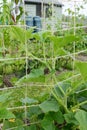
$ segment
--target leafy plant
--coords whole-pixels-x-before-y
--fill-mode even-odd
[[[86,70],[87,66],[87,63],[85,62],[78,61],[74,58],[75,54],[71,54],[72,52],[66,47],[69,45],[73,46],[74,43],[78,44],[83,38],[79,35],[72,35],[72,34],[60,37],[56,36],[49,32],[40,32],[34,35],[32,29],[27,30],[23,28],[13,26],[6,28],[0,30],[0,55],[1,59],[0,66],[0,78],[2,82],[0,81],[1,89],[8,89],[7,91],[1,92],[0,101],[0,106],[2,107],[0,110],[0,120],[3,125],[3,130],[8,129],[13,127],[17,130],[21,129],[26,130],[50,130],[48,129],[55,130],[86,130],[87,126],[86,127],[87,113],[87,74]],[[69,61],[66,60],[70,60],[75,63],[75,67],[71,66],[71,72],[69,66]],[[62,60],[57,60],[62,57],[66,57],[67,54],[71,59],[62,58]],[[64,68],[60,72],[58,67],[59,64]],[[13,88],[11,91],[10,87]],[[25,92],[27,93],[25,96]],[[19,1],[14,1],[17,2]],[[3,40],[4,37],[4,42]]]

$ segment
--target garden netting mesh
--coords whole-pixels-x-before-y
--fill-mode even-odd
[[[19,9],[19,13],[14,15],[10,11],[8,3],[4,3],[1,16],[0,33],[0,95],[0,113],[2,113],[0,118],[1,124],[3,130],[26,130],[24,129],[34,130],[37,124],[36,130],[40,130],[40,126],[41,116],[38,121],[35,112],[40,116],[41,112],[40,108],[42,108],[41,103],[45,100],[53,95],[57,99],[57,93],[56,86],[59,86],[59,91],[64,95],[59,97],[58,101],[64,108],[67,112],[67,103],[65,108],[62,103],[65,98],[66,98],[66,103],[68,95],[67,96],[64,94],[69,92],[73,93],[73,90],[69,86],[68,90],[66,85],[71,83],[75,87],[77,83],[78,85],[77,81],[81,82],[81,74],[76,66],[77,61],[86,62],[87,60],[87,31],[86,18],[84,14],[85,12],[85,1],[79,1],[75,0],[71,1],[65,0],[60,1],[56,0],[49,0],[51,1],[43,0],[39,0],[38,2],[41,6],[41,24],[40,28],[38,27],[33,27],[26,25],[26,18],[27,14],[25,1],[19,1],[21,2],[15,1],[16,5],[12,11]],[[63,84],[65,84],[65,88],[61,89]],[[87,89],[85,87],[82,91],[86,91]],[[22,13],[21,20],[19,14]],[[36,28],[39,32],[34,32]],[[75,92],[77,93],[81,92],[81,90]],[[47,103],[45,107],[48,107]],[[57,10],[59,12],[57,15]],[[45,108],[41,110],[44,111]],[[38,108],[38,113],[36,112]],[[34,3],[35,5],[35,0]],[[62,127],[57,127],[60,128]]]

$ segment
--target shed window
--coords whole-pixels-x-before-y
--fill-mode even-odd
[[[41,17],[41,4],[37,4],[36,7],[36,15]]]

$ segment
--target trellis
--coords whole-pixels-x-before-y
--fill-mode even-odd
[[[28,51],[27,47],[28,49],[27,45],[28,46],[26,41],[25,39],[26,54],[26,56],[24,57],[18,57],[12,58],[0,59],[0,62],[7,61],[16,60],[14,61],[19,60],[25,60],[26,66],[26,79],[28,75],[27,69],[28,67],[28,59],[29,59],[28,55]],[[75,59],[77,54],[83,53],[87,51],[87,49],[79,51],[80,52],[76,52],[75,47],[75,43],[74,41],[73,48],[73,53],[67,54],[69,55],[58,56],[57,59],[62,58],[71,57],[73,60],[72,65],[73,63],[73,70],[74,72],[75,63]],[[61,31],[59,32],[63,31],[62,32],[70,30],[74,29],[72,30],[74,30],[73,34],[76,35],[76,30],[81,29],[87,28],[87,26],[80,26],[76,27],[76,16],[74,13],[74,26],[72,27],[66,28],[62,28],[57,31]],[[15,107],[15,106],[11,108],[6,108],[9,110],[14,110],[23,109],[25,112],[25,117],[27,117],[27,108],[34,107],[34,106],[38,106],[40,104],[32,105],[27,106],[27,104],[23,105],[25,106],[21,106]],[[0,91],[10,90],[11,89],[20,89],[20,87],[24,87],[25,89],[25,99],[28,95],[27,92],[29,85],[29,84],[25,83],[27,84],[23,85],[22,84],[19,88],[15,86],[14,87],[10,87],[0,88]],[[24,25],[0,25],[0,28],[4,28],[4,27],[6,28],[12,26],[24,27],[26,30],[26,23],[25,19],[24,20]],[[79,72],[78,74],[74,75],[73,75],[70,77],[62,81],[58,82],[58,84],[60,84],[64,82],[75,78],[80,76]],[[40,29],[42,31],[50,31],[54,33],[55,29],[54,31],[54,25],[53,25],[51,30],[48,30],[44,28]],[[74,0],[72,1],[74,4],[74,11],[75,13],[76,4],[81,1]],[[42,14],[44,21],[45,22],[46,22],[45,19],[45,15],[43,15],[43,8],[44,0],[42,0]],[[43,85],[39,84],[37,85],[36,83],[36,86],[40,87],[44,86],[45,87],[49,87],[52,85]],[[54,0],[51,0],[52,6],[52,12],[54,11]],[[23,0],[24,15],[24,18],[25,18],[25,5]],[[18,127],[17,125],[17,127],[13,127],[6,130],[13,130]],[[29,123],[29,125],[36,124],[40,122],[31,122],[33,123]],[[52,21],[54,21],[53,14],[53,12],[52,15]],[[22,126],[26,126],[28,125],[27,121],[25,125]],[[68,2],[70,1],[62,0],[64,2]],[[49,58],[45,60],[50,60],[50,58]],[[31,87],[32,85],[33,87],[33,84],[30,84]],[[55,60],[53,57],[52,60]],[[59,1],[57,0],[56,0],[57,2]],[[32,59],[35,60],[35,58]],[[42,61],[42,58],[41,59]],[[35,87],[35,84],[34,85]]]

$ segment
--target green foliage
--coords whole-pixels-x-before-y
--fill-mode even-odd
[[[7,110],[4,108],[0,108],[0,119],[8,119],[15,118],[15,115],[11,112]]]
[[[58,37],[54,36],[50,39],[53,41],[55,49],[57,47],[61,47],[65,46],[70,43],[76,42],[80,40],[81,40],[81,38],[77,36],[71,35],[63,37]]]
[[[19,129],[19,128],[23,129],[22,124],[23,126],[23,122],[21,120],[17,119],[16,120],[12,119],[10,120],[5,120],[3,126],[3,130],[11,128],[16,127],[15,129]]]
[[[12,38],[19,39],[17,40],[24,44],[26,44],[27,40],[31,39],[32,37],[32,35],[33,29],[26,30],[22,28],[18,27],[11,27],[12,31],[11,30],[11,35],[14,37]]]
[[[76,114],[75,113],[75,117],[79,123],[80,127],[80,130],[86,130],[87,128],[87,122],[86,124],[87,120],[87,112],[86,112],[82,110],[78,110]]]
[[[42,128],[44,128],[44,130],[55,130],[56,127],[55,126],[53,122],[52,118],[49,114],[45,116],[41,123]]]
[[[4,2],[0,3],[1,7],[0,5],[0,10],[3,10],[2,12],[0,11],[0,24],[9,24],[10,22],[11,16],[11,12],[9,4],[8,5],[7,0],[3,1],[5,0],[2,1]]]
[[[37,100],[26,97],[24,100],[22,97],[21,102],[24,104],[31,104],[38,103],[38,101]]]
[[[54,120],[60,124],[63,124],[64,122],[64,117],[61,111],[57,111],[59,112],[51,113],[50,113],[52,116],[53,120]]]
[[[76,62],[77,67],[78,67],[83,79],[85,80],[83,81],[87,81],[87,70],[86,72],[87,66],[87,62]]]
[[[58,101],[53,100],[50,100],[46,101],[41,104],[40,103],[40,107],[44,113],[51,112],[49,111],[57,112],[59,110],[59,106],[57,102]]]
[[[25,82],[25,83],[28,82],[26,83],[31,82],[45,82],[45,79],[44,72],[43,68],[39,68],[41,69],[33,69],[30,74],[19,79],[16,83],[16,85],[17,85],[21,84]]]
[[[69,114],[64,114],[65,119],[68,124],[74,123],[72,124],[78,125],[78,123],[76,119],[75,118],[75,114],[72,112],[67,113]]]
[[[47,31],[45,32],[41,32],[33,34],[33,29],[25,30],[27,29],[13,26],[6,28],[0,30],[0,57],[2,61],[0,63],[0,85],[1,89],[9,87],[15,87],[12,91],[10,90],[0,93],[0,108],[1,106],[0,113],[1,124],[4,119],[3,126],[3,130],[15,127],[15,130],[73,130],[86,130],[87,126],[86,127],[87,115],[87,93],[86,89],[87,87],[86,83],[87,79],[87,71],[86,73],[87,63],[85,62],[76,61],[71,54],[71,48],[67,48],[74,45],[75,42],[78,47],[80,41],[81,42],[84,38],[80,35],[67,34],[61,37],[57,36]],[[70,62],[76,62],[76,66],[73,72],[73,67]],[[12,107],[21,108],[20,109],[7,109],[7,107]],[[81,77],[80,75],[74,78],[71,78],[78,74],[78,69],[81,74]],[[64,58],[59,59],[59,56],[64,56]],[[66,59],[65,55],[71,56]],[[25,106],[27,106],[26,113],[25,112]],[[26,121],[30,125],[28,126],[26,125]],[[14,60],[14,58],[19,58],[18,60]],[[24,94],[27,90],[27,96]],[[16,5],[19,0],[16,1]],[[82,79],[82,78],[84,79],[84,84]],[[26,58],[26,64],[25,61],[25,56]]]
[[[11,97],[12,92],[8,92],[10,93],[7,93],[0,95],[0,103],[3,103],[7,101],[8,100],[9,100],[10,95]]]

